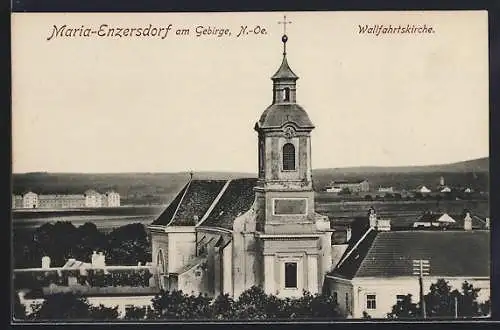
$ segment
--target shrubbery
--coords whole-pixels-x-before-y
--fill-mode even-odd
[[[337,318],[341,315],[331,297],[317,294],[313,295],[307,292],[300,298],[279,298],[273,295],[265,294],[261,288],[255,286],[242,293],[238,299],[234,300],[226,294],[213,299],[203,295],[188,295],[180,291],[162,292],[152,299],[152,309],[141,306],[136,306],[132,308],[127,308],[124,319],[129,320],[150,319],[157,320],[265,320],[272,319],[276,320],[303,319],[332,319]],[[99,320],[117,319],[119,316],[118,307],[93,306],[89,304],[86,298],[73,294],[63,293],[49,296],[43,303],[34,306],[34,312],[25,318],[32,320],[61,320],[65,319],[84,320],[94,319]]]

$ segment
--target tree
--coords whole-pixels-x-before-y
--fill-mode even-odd
[[[43,320],[63,320],[67,319],[80,320],[86,320],[91,319],[91,307],[84,297],[70,293],[61,293],[52,295],[46,297],[44,302],[34,306],[34,311],[29,316],[30,319]]]
[[[412,296],[413,295],[409,294],[405,296],[400,300],[392,307],[392,311],[388,314],[388,318],[415,318],[419,316],[420,311],[416,303],[412,303]]]
[[[221,320],[230,320],[235,318],[234,300],[227,294],[223,294],[225,295],[220,295],[215,299],[210,308],[210,314],[212,319]]]
[[[126,312],[124,318],[124,319],[129,320],[139,320],[143,319],[148,318],[147,308],[143,307],[139,307],[135,306],[134,307],[128,308],[127,307]]]
[[[490,311],[489,301],[479,304],[477,301],[479,288],[474,288],[473,285],[465,281],[462,285],[462,291],[452,290],[451,286],[443,279],[438,279],[435,283],[431,284],[429,293],[424,296],[426,307],[426,315],[430,318],[452,318],[456,316],[461,318],[468,317],[476,317],[482,315],[488,315]],[[392,307],[392,311],[388,315],[389,318],[412,318],[421,316],[421,311],[419,305],[411,302],[411,295],[407,295],[400,301]]]
[[[455,313],[454,303],[454,299],[459,297],[460,293],[456,290],[451,291],[451,287],[448,282],[443,279],[438,279],[436,283],[431,284],[430,288],[430,292],[424,297],[426,305],[426,312],[428,317],[453,317]]]
[[[280,316],[282,308],[280,305],[281,301],[274,296],[266,295],[260,286],[253,286],[241,293],[241,294],[234,304],[235,310],[236,318],[250,320],[264,320],[270,318],[276,318]]]
[[[107,235],[107,259],[112,260],[114,265],[127,265],[136,264],[139,262],[145,263],[151,260],[151,246],[143,224],[138,223],[123,226],[116,229]]]
[[[189,296],[180,291],[175,290],[171,292],[163,291],[152,299],[152,303],[154,311],[151,316],[155,318],[164,319],[184,320],[201,319],[209,319],[209,312],[210,298],[200,295],[196,296],[192,295]]]
[[[292,309],[292,314],[297,318],[307,319],[316,318],[326,318],[330,319],[339,317],[340,313],[336,304],[332,296],[327,294],[317,294],[313,295],[309,292],[305,291],[302,296],[293,300],[291,305]]]
[[[90,306],[90,313],[89,317],[94,320],[112,320],[117,319],[119,315],[118,310],[118,306],[112,307],[112,308],[104,306],[105,305],[100,304],[99,306]]]
[[[79,260],[90,260],[92,255],[93,251],[102,250],[106,248],[106,235],[98,230],[97,226],[93,223],[87,222],[77,228],[77,239],[74,244],[75,244],[75,258]]]
[[[458,303],[458,314],[461,316],[477,316],[481,315],[479,302],[477,302],[478,294],[480,290],[479,288],[474,288],[473,285],[465,281],[462,285],[462,293],[459,298]]]

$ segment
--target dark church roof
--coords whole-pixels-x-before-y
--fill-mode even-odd
[[[204,226],[220,227],[230,229],[232,229],[234,219],[248,210],[252,205],[255,197],[253,189],[257,183],[257,178],[242,178],[244,179],[224,180],[192,180],[183,188],[160,216],[152,223],[153,225],[174,226],[193,226],[206,217],[202,224]]]
[[[349,248],[344,255],[348,257],[332,271],[330,275],[343,278],[351,279],[355,277],[373,277],[384,278],[400,276],[412,276],[412,260],[422,259],[430,261],[430,276],[457,277],[462,276],[485,277],[490,276],[490,232],[482,231],[407,231],[379,232],[373,231],[367,235],[363,241],[349,254]]]
[[[262,114],[258,122],[258,128],[277,128],[281,127],[288,122],[292,122],[300,128],[315,128],[311,121],[306,111],[299,105],[295,103],[287,103],[283,104],[277,103],[269,106]]]
[[[247,178],[245,179],[238,179],[232,180],[219,201],[208,217],[201,225],[205,227],[207,226],[220,227],[228,229],[232,229],[234,219],[250,209],[254,201],[255,195],[253,187],[254,188],[258,180],[254,178]]]
[[[202,218],[214,201],[223,187],[226,181],[224,180],[192,180],[183,188],[165,210],[152,224],[155,225],[189,226],[194,226]],[[196,216],[198,220],[195,219]]]
[[[299,77],[293,72],[289,66],[286,57],[284,55],[282,63],[280,67],[276,73],[270,78],[273,80],[284,79],[288,79],[297,80]]]

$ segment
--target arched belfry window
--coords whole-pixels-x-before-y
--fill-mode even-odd
[[[288,102],[290,101],[290,89],[291,88],[288,87],[284,88],[283,99],[283,101]]]
[[[283,147],[283,170],[287,171],[294,170],[295,170],[295,148],[293,144],[291,143],[286,143]]]

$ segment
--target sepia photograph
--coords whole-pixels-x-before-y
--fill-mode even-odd
[[[479,11],[379,11],[156,13],[12,13],[12,41],[12,323],[79,322],[310,322],[476,320],[491,319],[490,214],[488,12]]]

